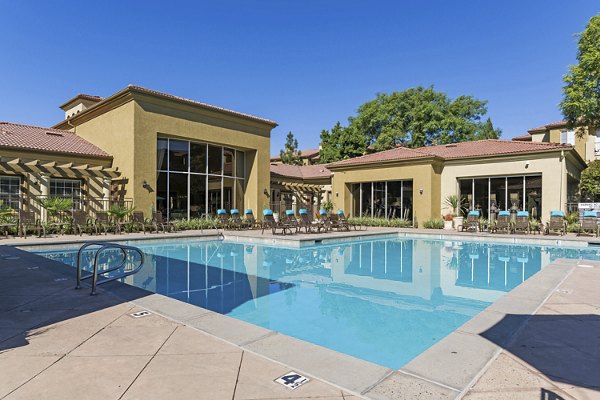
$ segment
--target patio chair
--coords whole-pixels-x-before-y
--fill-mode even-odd
[[[598,237],[599,233],[598,226],[598,217],[596,211],[584,211],[581,217],[579,226],[579,230],[577,235],[579,235],[587,233],[592,234]]]
[[[528,211],[518,211],[516,217],[515,223],[514,224],[513,233],[521,232],[527,234],[531,233],[531,228],[529,220],[530,216]]]
[[[304,228],[307,233],[318,233],[321,229],[325,229],[319,221],[311,221],[309,217],[307,209],[299,209],[299,213],[300,219],[299,224],[300,228]]]
[[[81,237],[85,231],[85,233],[93,234],[94,230],[98,234],[97,226],[90,224],[89,219],[86,214],[84,210],[72,210],[72,219],[71,224],[73,231],[75,235],[79,234]]]
[[[116,234],[121,234],[121,225],[118,221],[114,222],[111,219],[107,211],[103,211],[96,212],[96,217],[95,221],[93,221],[95,228],[98,232],[102,231],[106,234],[111,231]]]
[[[333,229],[333,224],[331,220],[330,216],[325,209],[321,209],[319,212],[319,220],[323,227],[325,232],[334,230]]]
[[[144,213],[141,211],[133,211],[131,220],[129,224],[131,226],[132,230],[137,229],[138,233],[140,229],[145,235],[147,224],[147,223],[144,217]]]
[[[346,220],[340,219],[339,215],[337,214],[330,214],[329,217],[331,223],[331,227],[339,231],[350,231],[350,226]]]
[[[177,231],[175,224],[169,221],[164,220],[162,212],[158,211],[154,212],[153,211],[152,222],[153,231],[159,232],[159,227],[164,233],[169,232],[173,232]]]
[[[295,230],[296,231],[292,233],[298,233],[300,230],[300,226],[296,218],[295,214],[293,210],[285,210],[284,214],[280,216],[280,220],[283,224],[287,224],[290,228]]]
[[[507,233],[512,233],[512,224],[510,218],[510,211],[499,211],[493,231],[495,233],[503,232]]]
[[[271,229],[273,234],[276,234],[276,230],[281,230],[284,236],[288,231],[292,235],[292,231],[291,227],[281,222],[277,222],[274,218],[273,213],[274,212],[270,209],[263,210],[263,215],[264,219],[262,225],[262,229],[261,233],[264,234],[264,229]]]
[[[35,212],[31,211],[19,211],[19,229],[21,237],[27,238],[27,234],[28,228],[33,228],[37,233],[37,237],[46,237],[46,233],[45,228],[36,217]]]
[[[229,229],[231,225],[230,223],[229,216],[226,210],[224,209],[217,209],[217,217],[216,222],[219,227],[223,229]]]
[[[257,229],[262,228],[262,223],[256,219],[253,213],[253,209],[246,209],[245,212],[245,217],[244,215],[247,224],[248,224],[249,229]]]
[[[465,220],[463,224],[461,227],[461,231],[471,231],[476,232],[481,230],[480,227],[480,211],[476,210],[472,210],[468,212],[466,222]]]
[[[547,235],[551,233],[559,233],[562,237],[566,232],[566,225],[567,225],[564,212],[559,210],[560,211],[551,211],[550,215],[550,219],[545,228],[545,234]]]
[[[231,228],[240,230],[245,229],[249,227],[248,223],[241,218],[238,209],[231,209],[230,212],[231,218],[230,222],[230,226]]]
[[[362,230],[362,225],[360,224],[351,223],[345,215],[344,211],[340,209],[337,212],[338,219],[342,222],[353,228],[355,230]]]

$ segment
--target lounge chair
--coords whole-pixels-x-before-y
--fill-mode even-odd
[[[153,230],[159,233],[159,228],[164,232],[162,233],[169,232],[175,232],[177,229],[174,223],[164,220],[162,212],[158,211],[153,212],[152,222]]]
[[[230,226],[231,228],[240,230],[245,229],[249,227],[248,223],[241,218],[238,209],[231,209],[230,212],[231,218],[230,222]]]
[[[96,214],[96,219],[94,222],[96,228],[99,233],[101,229],[106,234],[111,231],[117,234],[121,234],[121,224],[118,222],[113,223],[110,218],[108,212],[104,211],[97,211]]]
[[[512,224],[510,218],[510,211],[499,211],[493,231],[495,233],[503,232],[508,233],[512,233],[513,229]]]
[[[342,222],[346,224],[350,227],[354,228],[354,230],[362,230],[362,225],[360,224],[351,223],[345,215],[344,211],[342,210],[338,210],[337,213],[338,219]]]
[[[300,209],[299,211],[300,219],[299,224],[300,228],[304,228],[307,233],[318,233],[321,229],[325,229],[321,223],[317,221],[314,222],[310,220],[307,209]]]
[[[294,234],[299,232],[301,227],[296,218],[295,214],[293,210],[285,210],[284,214],[280,216],[280,220],[283,224],[287,224],[290,228],[295,230]]]
[[[71,224],[73,231],[75,235],[79,234],[81,237],[85,231],[85,233],[93,234],[94,230],[98,235],[97,227],[91,224],[84,210],[72,210],[72,219]]]
[[[592,234],[598,237],[599,233],[598,222],[598,216],[596,211],[584,211],[581,217],[579,227],[578,235],[586,233]]]
[[[338,214],[330,214],[329,217],[331,223],[331,227],[339,231],[350,231],[350,226],[346,220],[340,218]]]
[[[249,229],[261,229],[262,227],[262,223],[256,219],[253,213],[253,209],[246,209],[245,212],[245,218],[246,222],[248,225]]]
[[[472,210],[468,212],[466,222],[465,220],[463,224],[461,227],[461,231],[473,231],[475,232],[480,231],[480,211],[476,210]]]
[[[531,228],[529,220],[530,216],[528,211],[518,211],[516,217],[515,223],[514,224],[513,233],[521,232],[524,233],[528,234],[531,232]]]
[[[325,231],[330,231],[333,229],[333,225],[331,219],[329,215],[325,209],[321,209],[319,212],[319,220]]]
[[[131,226],[132,230],[137,229],[138,233],[140,229],[145,235],[145,232],[147,224],[142,211],[133,211],[132,216],[131,222],[128,224]]]
[[[21,237],[26,238],[27,234],[28,228],[33,228],[37,233],[37,237],[46,237],[46,233],[45,228],[36,217],[35,213],[32,211],[19,211],[19,227]]]
[[[545,228],[545,234],[547,235],[551,233],[559,233],[562,237],[566,232],[566,224],[565,215],[563,211],[551,211],[550,215],[550,219]]]
[[[284,236],[288,231],[292,235],[292,228],[289,226],[281,222],[277,222],[274,218],[273,213],[274,212],[270,209],[263,210],[263,215],[264,219],[262,225],[262,229],[261,233],[264,233],[264,229],[271,229],[274,235],[279,228]]]
[[[217,227],[218,226],[223,229],[229,229],[230,227],[230,221],[229,216],[226,210],[224,209],[217,209],[217,217],[215,223],[216,221]]]

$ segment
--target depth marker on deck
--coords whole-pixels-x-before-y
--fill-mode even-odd
[[[310,381],[310,379],[293,371],[291,371],[273,381],[276,382],[293,390]]]

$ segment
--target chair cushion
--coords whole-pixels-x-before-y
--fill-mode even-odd
[[[326,215],[327,213],[327,211],[323,209],[322,208],[319,212],[320,215]]]
[[[230,214],[239,214],[239,210],[237,209],[231,209],[230,212]]]
[[[245,214],[253,214],[253,210],[251,209],[245,209]]]
[[[518,211],[517,214],[518,217],[529,217],[529,212],[527,211]]]
[[[473,211],[469,211],[468,216],[478,216],[476,217],[480,216],[480,212],[477,210],[471,210]]]
[[[508,211],[500,211],[498,214],[498,216],[510,216],[510,212]]]
[[[307,209],[299,209],[299,214],[302,215],[307,215],[308,213]]]
[[[338,210],[337,213],[339,215],[344,215],[344,211],[342,210]]]
[[[597,218],[597,212],[595,211],[584,211],[583,213],[583,217],[593,217]]]
[[[553,217],[563,217],[565,216],[563,211],[557,210],[559,211],[551,211],[550,216]]]
[[[286,210],[285,212],[287,216],[292,216],[294,215],[294,211],[292,210]]]
[[[227,214],[226,210],[224,209],[218,209],[217,212],[217,214],[221,215],[226,214]]]
[[[267,209],[263,210],[263,215],[266,216],[271,216],[273,215],[273,211],[270,209]]]

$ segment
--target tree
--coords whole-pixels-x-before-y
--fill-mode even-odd
[[[339,120],[331,131],[323,130],[320,135],[321,141],[321,147],[319,157],[320,163],[328,163],[363,155],[367,148],[367,141],[364,135],[355,129],[350,127],[342,127]]]
[[[379,93],[374,100],[368,101],[359,107],[356,116],[348,117],[349,127],[342,127],[339,123],[330,131],[325,131],[321,134],[322,146],[321,158],[325,154],[326,163],[362,154],[369,147],[376,151],[386,150],[400,145],[408,147],[417,147],[499,137],[502,130],[494,128],[490,118],[483,122],[482,117],[487,113],[486,102],[478,100],[470,96],[460,96],[452,100],[444,93],[436,91],[432,88],[416,87],[401,92]],[[345,154],[335,146],[346,149]],[[338,137],[334,134],[334,130],[340,132]]]
[[[560,105],[563,115],[570,126],[600,126],[600,14],[591,18],[586,28],[579,36],[577,59],[578,63],[569,67],[569,73],[564,77],[563,98]],[[577,128],[577,135],[583,135],[583,129]]]
[[[280,150],[280,156],[282,163],[286,164],[295,165],[302,165],[301,153],[298,149],[298,142],[295,138],[291,130],[287,135],[285,144],[284,149]]]
[[[584,199],[588,199],[594,201],[599,194],[600,196],[600,160],[596,161],[592,161],[584,171],[582,171],[579,186],[581,194]]]

